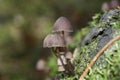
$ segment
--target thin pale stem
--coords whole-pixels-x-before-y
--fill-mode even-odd
[[[61,57],[60,56],[59,52],[57,48],[52,48],[52,50],[57,58],[59,58],[64,68],[65,68],[66,70],[65,65]]]
[[[66,65],[68,72],[69,70],[70,74],[72,74],[73,76],[74,72],[74,67],[72,66],[71,62],[67,60],[67,67]],[[63,30],[61,33],[64,40],[65,42],[65,46],[67,43],[65,39],[65,32]],[[65,51],[65,55],[66,53],[66,52],[70,49],[66,46]]]

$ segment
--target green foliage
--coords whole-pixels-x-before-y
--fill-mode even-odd
[[[115,22],[111,23],[114,28],[119,29],[120,29],[120,21]]]
[[[92,0],[94,1],[86,0],[0,0],[0,64],[1,64],[0,68],[0,72],[2,79],[3,80],[44,80],[44,78],[42,78],[47,75],[51,77],[56,73],[57,68],[56,63],[56,59],[52,56],[51,55],[47,62],[49,67],[51,68],[50,72],[47,74],[42,73],[44,76],[40,75],[38,70],[36,70],[36,63],[39,58],[43,58],[47,59],[49,56],[44,53],[48,53],[48,51],[43,49],[42,47],[43,37],[48,34],[51,30],[53,26],[53,23],[57,17],[62,16],[64,16],[68,18],[76,27],[85,24],[86,22],[94,12],[99,11],[99,9],[101,5],[104,0],[100,0],[98,4],[98,0]],[[74,51],[74,49],[79,42],[81,37],[88,33],[88,28],[80,31],[79,30],[77,34],[83,34],[81,35],[76,35],[75,39],[75,43],[72,44],[71,47]],[[90,3],[88,4],[86,6],[86,3]],[[89,16],[88,14],[89,11]],[[77,78],[79,77],[78,75]]]
[[[90,71],[86,78],[87,80],[91,79],[89,80],[97,80],[95,79],[100,80],[116,80],[120,79],[120,72],[119,74],[120,68],[120,63],[119,65],[120,61],[120,53],[119,55],[120,51],[119,53],[120,49],[120,45],[119,47],[120,43],[120,40],[116,42],[105,51],[103,55],[99,57],[99,58],[94,65]],[[120,34],[120,30],[119,33],[117,30],[115,34],[114,32],[114,37]]]
[[[119,55],[120,51],[120,40],[116,42],[111,46],[100,56],[92,67],[89,72],[85,78],[85,80],[119,80],[120,78],[120,53]],[[86,68],[90,61],[95,55],[96,54],[93,54],[98,52],[98,39],[100,39],[96,37],[96,39],[92,39],[92,41],[87,45],[82,45],[76,48],[79,49],[78,55],[77,56],[75,60],[74,59],[75,72],[75,76],[67,77],[62,77],[64,78],[60,80],[78,80],[80,76],[83,72],[85,68]],[[97,26],[102,27],[106,26],[108,27],[112,27],[113,31],[113,36],[111,37],[115,38],[118,35],[120,35],[120,10],[118,10],[117,9],[117,13],[111,14],[109,14],[110,12],[104,14],[108,14],[107,18],[106,16],[105,18],[105,22],[104,19],[100,22],[99,21],[100,18],[96,18],[100,16],[99,14],[94,17],[93,21],[89,23],[90,28],[92,26],[99,27]],[[116,11],[116,10],[113,10],[113,12]],[[79,35],[81,34],[76,34]],[[101,16],[102,18],[102,15]]]
[[[85,35],[89,32],[89,28],[88,27],[84,27],[86,28],[83,28],[75,33],[74,37],[72,38],[74,38],[74,42],[69,45],[70,48],[74,50],[76,46],[78,46],[81,41]]]
[[[95,14],[92,18],[94,20],[89,22],[88,21],[89,27],[94,27],[98,25],[96,24],[98,24],[101,17],[102,16],[101,13],[99,13]]]
[[[81,39],[89,32],[89,28],[87,27],[83,28],[81,30],[77,31],[75,35],[74,36],[75,41],[77,42],[81,42]]]
[[[53,55],[48,59],[47,64],[49,68],[50,66],[51,72],[50,70],[49,76],[53,77],[56,73],[57,71],[57,66],[56,57]],[[56,63],[56,64],[55,65],[55,63]]]

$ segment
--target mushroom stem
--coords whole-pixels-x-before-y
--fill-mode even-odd
[[[56,57],[59,58],[64,68],[65,68],[66,70],[65,65],[62,59],[59,54],[59,52],[57,48],[52,48],[52,50]],[[57,53],[57,54],[56,55],[56,53]]]
[[[68,71],[70,75],[74,75],[74,68],[70,61],[68,60],[67,59],[67,64],[65,65],[60,55],[59,49],[56,48],[52,48],[52,50],[57,58],[59,58],[62,64],[66,71],[67,70]],[[57,54],[56,55],[56,53],[57,53]]]
[[[73,75],[74,75],[74,68],[70,61],[71,60],[67,60],[67,64],[66,67],[70,74]]]
[[[67,70],[69,72],[70,75],[74,75],[74,68],[69,59],[66,59],[67,60],[67,64],[66,65],[63,65],[66,71]],[[59,49],[57,50],[58,52],[57,52],[60,57],[60,52],[59,52]],[[65,52],[66,52],[66,50],[69,50],[67,48],[65,48],[66,49]],[[63,60],[61,59],[63,63]],[[61,57],[60,58],[61,58]]]
[[[65,42],[65,46],[66,45],[65,34],[65,32],[63,31],[61,31],[61,34]]]

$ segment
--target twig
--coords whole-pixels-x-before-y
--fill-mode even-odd
[[[86,68],[82,75],[80,76],[79,80],[83,80],[84,78],[87,74],[89,70],[98,58],[101,54],[103,54],[104,51],[115,42],[119,40],[120,40],[120,36],[118,36],[116,37],[107,43],[96,55],[90,62],[88,66]]]

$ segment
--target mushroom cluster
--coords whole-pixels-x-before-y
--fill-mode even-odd
[[[73,56],[69,49],[68,48],[66,44],[67,43],[65,39],[65,33],[68,33],[73,32],[72,26],[71,25],[67,18],[63,17],[61,17],[57,19],[55,23],[53,28],[52,33],[46,36],[43,43],[43,47],[47,47],[52,49],[53,52],[57,58],[58,71],[63,72],[67,72],[71,75],[75,74],[74,73],[74,68],[72,64],[71,65],[71,60]]]

